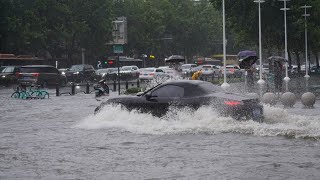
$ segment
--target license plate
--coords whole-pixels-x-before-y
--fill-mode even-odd
[[[205,69],[205,71],[208,71],[208,69]]]
[[[260,117],[261,117],[262,113],[261,110],[257,108],[258,109],[253,109],[252,115],[254,116],[252,117],[257,117],[255,118]]]
[[[146,76],[149,74],[144,74]]]
[[[32,78],[30,77],[23,77],[24,80],[28,80]]]

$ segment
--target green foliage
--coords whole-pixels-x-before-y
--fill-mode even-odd
[[[137,87],[133,88],[130,88],[125,91],[124,94],[135,94],[142,91],[142,89],[140,88],[135,88]]]
[[[222,25],[221,0],[215,0],[195,2],[191,0],[70,0],[66,1],[46,0],[0,0],[0,51],[5,53],[26,54],[33,54],[38,55],[42,52],[49,52],[53,58],[67,57],[67,65],[81,63],[81,47],[86,49],[86,59],[93,65],[99,57],[113,54],[110,47],[105,44],[111,40],[112,28],[112,22],[116,17],[123,16],[127,17],[128,25],[128,43],[125,47],[125,55],[138,57],[142,54],[153,54],[156,58],[155,62],[173,54],[181,54],[190,58],[195,55],[208,56],[222,52]],[[258,5],[251,0],[241,0],[235,1],[225,0],[226,5],[227,45],[228,54],[235,54],[240,50],[249,49],[258,50]],[[320,0],[308,0],[306,1],[289,1],[287,5],[291,10],[287,12],[288,46],[290,52],[303,53],[304,45],[304,27],[303,10],[299,7],[305,4],[313,6],[308,11],[311,15],[308,19],[309,42],[310,50],[316,54],[319,52],[320,44],[320,22],[318,18],[320,14]],[[276,0],[271,0],[261,4],[262,32],[262,47],[268,52],[267,56],[273,52],[284,53],[284,21],[282,8],[284,3]],[[148,64],[155,66],[160,64]]]

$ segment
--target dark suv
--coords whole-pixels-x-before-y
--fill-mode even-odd
[[[6,86],[11,85],[9,84],[13,84],[17,82],[17,76],[16,76],[20,71],[20,66],[4,66],[0,67],[0,82],[1,86],[2,84]]]
[[[36,84],[45,87],[48,85],[56,85],[57,83],[62,86],[65,86],[67,81],[66,82],[66,77],[59,72],[55,67],[47,65],[31,65],[27,66],[23,66],[20,68],[20,72],[18,75],[18,83],[26,85]]]
[[[93,81],[95,76],[95,70],[93,66],[91,65],[84,64],[80,64],[78,65],[72,65],[70,69],[68,69],[65,73],[66,76],[68,81],[74,82],[78,82]]]

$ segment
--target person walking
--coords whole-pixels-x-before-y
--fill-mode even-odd
[[[202,70],[203,69],[199,70],[192,75],[191,79],[194,80],[199,80],[199,79],[202,74]]]
[[[280,93],[282,92],[283,74],[283,66],[281,62],[279,61],[275,61],[274,64],[274,79],[275,89],[276,93]]]
[[[250,69],[247,69],[247,83],[248,89],[249,91],[253,91],[254,85],[254,76],[256,71],[256,67],[254,63],[253,65],[251,65]]]

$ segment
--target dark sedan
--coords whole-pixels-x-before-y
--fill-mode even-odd
[[[20,71],[20,66],[3,66],[1,67],[0,68],[0,85],[2,84],[6,86],[11,85],[9,84],[13,84],[17,82],[17,73],[21,72]]]
[[[243,95],[223,92],[221,88],[208,82],[194,80],[181,80],[177,81],[172,81],[160,84],[136,96],[127,96],[112,98],[103,103],[95,109],[95,113],[98,113],[102,108],[104,106],[108,104],[119,104],[123,107],[128,110],[136,109],[144,113],[151,113],[155,116],[163,116],[168,110],[169,106],[184,107],[189,107],[195,110],[204,105],[211,106],[218,111],[221,115],[230,116],[238,120],[245,119],[252,119],[261,122],[263,118],[263,106],[260,104],[258,99]]]

